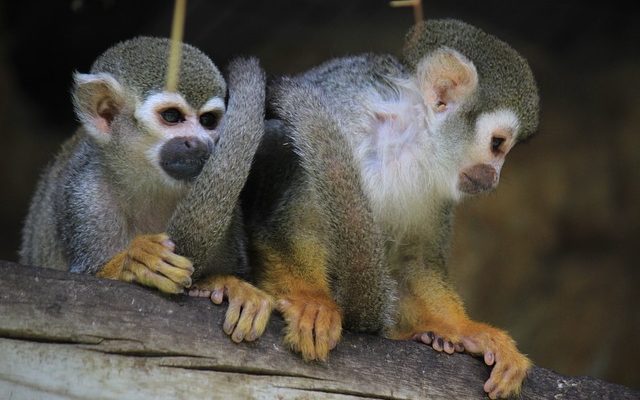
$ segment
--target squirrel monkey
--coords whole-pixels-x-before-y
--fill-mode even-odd
[[[268,319],[271,301],[268,295],[231,274],[246,266],[245,237],[242,229],[238,197],[248,173],[254,151],[263,133],[264,99],[264,75],[255,61],[237,61],[231,67],[230,109],[225,116],[226,84],[218,69],[203,52],[184,43],[177,91],[168,92],[164,88],[170,41],[162,38],[138,37],[114,45],[97,58],[88,74],[75,73],[74,77],[73,100],[77,116],[82,125],[66,143],[40,179],[24,226],[20,256],[20,263],[55,268],[142,284],[167,293],[179,293],[192,286],[192,279],[203,278],[194,294],[210,294],[216,304],[226,295],[230,303],[224,327],[235,341],[256,339],[262,332]],[[197,232],[185,210],[194,202],[188,198],[211,195],[213,184],[219,184],[229,198],[201,211],[200,220],[228,233],[225,237],[202,238],[214,228]],[[220,140],[227,147],[247,145],[229,165],[238,169],[225,172],[230,179],[219,179],[214,170]],[[222,150],[222,157],[228,159],[230,150]],[[238,126],[241,121],[250,122],[246,127]],[[199,249],[200,244],[212,249]]]
[[[380,332],[391,339],[417,340],[445,352],[465,351],[482,357],[493,369],[484,389],[492,399],[517,394],[532,362],[518,351],[514,341],[506,332],[467,317],[462,301],[447,279],[446,267],[454,205],[466,197],[495,189],[505,157],[515,144],[535,133],[538,121],[538,95],[534,77],[526,61],[506,43],[470,25],[454,20],[436,20],[417,25],[408,35],[402,62],[389,55],[363,55],[332,60],[304,74],[275,83],[268,98],[275,114],[286,122],[277,134],[267,130],[245,193],[247,219],[259,286],[274,296],[287,324],[285,341],[307,360],[324,360],[340,338],[342,325],[353,330]],[[272,148],[289,156],[273,155]]]

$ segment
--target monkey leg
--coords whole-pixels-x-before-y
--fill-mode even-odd
[[[175,245],[165,233],[150,235],[139,235],[134,238],[127,249],[117,254],[110,260],[97,272],[96,276],[106,278],[138,283],[147,286],[156,288],[165,293],[182,293],[185,287],[191,287],[191,276],[194,270],[191,261],[174,253]]]
[[[305,248],[303,252],[302,246],[295,246],[293,257],[283,256],[272,250],[262,249],[263,264],[259,280],[260,286],[266,291],[274,296],[276,300],[276,308],[282,313],[287,325],[285,329],[285,343],[295,351],[300,352],[305,361],[318,360],[325,361],[330,350],[334,349],[341,337],[342,325],[342,312],[332,297],[327,281],[325,264],[321,249]]]
[[[231,275],[214,275],[202,279],[194,284],[189,292],[189,296],[204,297],[209,297],[214,304],[221,304],[224,298],[228,299],[229,306],[227,310],[223,327],[224,332],[229,335],[234,342],[238,343],[243,340],[254,341],[264,333],[274,305],[273,299],[270,295],[247,282]]]
[[[471,320],[466,314],[460,298],[437,272],[423,272],[419,277],[415,276],[402,282],[399,303],[399,318],[395,327],[390,331],[389,336],[394,339],[415,339],[430,345],[436,350],[450,353],[463,350],[473,355],[481,356],[486,364],[493,367],[491,375],[483,387],[491,399],[506,397],[518,394],[522,383],[531,365],[531,361],[518,351],[515,342],[506,332],[486,324]]]

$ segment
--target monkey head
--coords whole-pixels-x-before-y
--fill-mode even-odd
[[[102,153],[112,172],[122,180],[137,182],[149,182],[170,187],[182,187],[197,176],[214,148],[219,136],[217,128],[225,110],[224,98],[226,91],[226,85],[218,69],[204,53],[189,45],[183,44],[178,88],[176,92],[169,92],[164,89],[170,43],[168,39],[145,37],[138,37],[115,45],[102,54],[94,63],[89,74],[75,73],[73,96],[76,113],[86,132],[96,144],[104,149]]]
[[[441,147],[435,150],[456,170],[452,171],[456,176],[450,189],[454,199],[485,192],[496,188],[505,158],[516,143],[530,136],[535,132],[538,122],[538,90],[532,73],[527,61],[507,44],[475,27],[456,20],[436,20],[417,25],[408,35],[403,55],[405,63],[415,71],[426,109],[426,117],[432,132],[440,137]]]

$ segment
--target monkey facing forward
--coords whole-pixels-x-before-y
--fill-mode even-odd
[[[452,19],[419,24],[408,34],[403,63],[390,56],[365,55],[332,60],[295,78],[285,79],[275,85],[269,98],[275,114],[287,123],[274,133],[267,130],[245,193],[246,212],[259,286],[274,296],[287,324],[285,341],[307,360],[324,360],[340,338],[342,325],[359,331],[377,331],[392,339],[415,339],[447,353],[463,351],[483,356],[485,363],[494,367],[484,389],[492,399],[517,393],[531,364],[506,332],[468,318],[460,298],[447,280],[446,265],[454,207],[462,198],[495,189],[505,157],[514,145],[537,130],[539,94],[528,63],[507,44],[472,26]],[[274,149],[281,153],[279,163],[273,155]]]
[[[142,284],[167,293],[180,293],[191,286],[193,278],[203,278],[201,287],[190,294],[201,295],[218,287],[234,306],[227,311],[225,330],[236,341],[255,339],[264,331],[272,302],[267,294],[232,275],[246,267],[245,242],[237,200],[253,157],[251,146],[256,147],[263,133],[264,105],[264,74],[254,59],[232,63],[230,95],[235,108],[225,113],[226,84],[218,69],[206,55],[191,45],[183,44],[179,83],[175,93],[164,90],[170,41],[162,38],[139,37],[113,45],[94,62],[89,74],[76,73],[74,77],[73,102],[82,127],[66,143],[40,179],[23,230],[20,261],[24,264],[50,267]],[[207,232],[196,232],[188,216],[174,215],[182,201],[180,212],[185,213],[194,198],[211,195],[213,182],[220,183],[228,198],[226,202],[199,209],[202,223],[217,225],[227,234],[221,239],[201,237]],[[225,142],[227,147],[246,146],[231,163],[226,150],[226,165],[237,168],[237,177],[230,177],[227,183],[217,178],[213,170],[219,141]],[[210,253],[189,243],[191,238],[200,239],[196,244],[214,246],[215,252],[209,260],[200,255]],[[250,122],[236,140],[234,131],[242,121]],[[228,119],[229,130],[220,129],[219,123]],[[216,304],[222,302],[222,296],[211,297]]]

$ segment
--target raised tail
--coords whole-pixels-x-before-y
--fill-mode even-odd
[[[228,273],[236,271],[244,266],[234,265],[246,260],[243,236],[240,241],[238,236],[244,235],[240,226],[241,215],[238,200],[248,176],[254,156],[264,133],[265,101],[265,75],[256,58],[234,60],[229,67],[229,103],[221,124],[221,138],[216,150],[207,162],[187,196],[179,203],[168,225],[168,234],[176,244],[177,252],[193,260],[195,271],[192,277],[196,279],[211,272]]]

